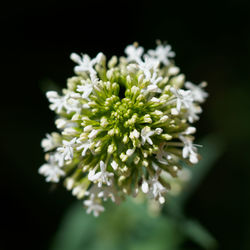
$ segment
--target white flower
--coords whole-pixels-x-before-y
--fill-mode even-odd
[[[100,203],[98,199],[96,199],[94,194],[91,194],[89,200],[86,200],[82,203],[87,207],[87,211],[86,211],[89,215],[92,211],[95,217],[99,216],[100,212],[103,212],[104,210],[104,208]]]
[[[58,147],[57,150],[61,155],[62,158],[67,161],[67,160],[71,160],[73,157],[73,149],[72,145],[74,145],[76,141],[77,138],[76,137],[74,138],[70,141],[63,140],[62,143],[63,143],[62,147]]]
[[[57,92],[55,91],[48,91],[46,94],[46,95],[48,99],[52,104],[49,106],[51,110],[58,112],[56,113],[61,113],[63,109],[64,107],[65,109],[65,97],[63,96],[59,96]]]
[[[81,155],[84,156],[85,156],[87,151],[89,148],[91,144],[92,143],[88,140],[87,140],[83,142],[82,143],[81,139],[77,139],[77,141],[76,141],[79,146],[76,147],[76,150],[80,151],[81,149],[82,151]]]
[[[157,73],[155,72],[154,72],[152,77],[150,79],[150,83],[145,90],[143,88],[142,92],[146,91],[151,92],[161,93],[162,91],[158,86],[157,84],[162,80],[162,77],[157,77]]]
[[[155,58],[165,65],[166,66],[170,64],[170,62],[168,58],[171,58],[175,56],[175,54],[172,50],[171,52],[171,46],[169,45],[164,46],[162,45],[158,45],[155,50],[149,50],[148,53],[151,56]]]
[[[187,117],[189,122],[192,123],[198,120],[199,120],[199,118],[198,114],[202,113],[202,111],[201,107],[193,103],[192,102],[187,110],[186,117]]]
[[[194,84],[190,82],[186,82],[185,85],[185,87],[191,91],[192,96],[195,102],[196,101],[200,103],[203,103],[206,99],[208,96],[207,92],[205,92],[202,88],[206,87],[206,82],[202,82],[202,83],[198,85],[194,85]]]
[[[129,137],[133,140],[134,139],[138,139],[140,135],[140,133],[135,129],[131,132],[130,133]]]
[[[120,203],[120,199],[118,195],[117,196],[117,191],[114,186],[108,186],[98,187],[98,185],[94,184],[94,186],[93,184],[89,190],[85,192],[85,196],[86,195],[92,196],[91,195],[95,197],[102,198],[106,202],[109,197],[114,203],[115,201],[118,205]]]
[[[163,195],[167,192],[167,189],[158,181],[159,175],[160,174],[156,174],[154,177],[150,177],[149,181],[150,185],[150,195],[151,195],[162,204],[165,202],[165,199]]]
[[[174,94],[177,99],[176,100],[176,108],[179,113],[180,111],[182,106],[186,107],[188,109],[191,105],[193,101],[192,94],[191,96],[191,91],[186,91],[182,89],[178,89],[171,87],[170,91]]]
[[[171,77],[173,75],[177,75],[180,71],[180,69],[179,68],[175,66],[171,66],[168,70],[168,73]]]
[[[58,129],[62,129],[66,128],[75,127],[77,126],[77,123],[73,122],[72,120],[68,120],[64,118],[60,118],[56,120],[55,123]]]
[[[114,173],[113,173],[106,171],[106,164],[102,161],[100,161],[100,172],[95,173],[95,170],[92,170],[89,172],[88,179],[93,182],[98,182],[98,187],[102,187],[102,185],[103,183],[108,185],[109,187],[112,183],[112,180],[111,182],[110,177],[114,176]]]
[[[86,99],[90,99],[88,98],[89,96],[92,92],[93,88],[93,84],[89,83],[84,84],[86,85],[78,85],[77,87],[77,91],[83,93],[82,96],[82,98]]]
[[[159,163],[166,165],[170,164],[169,163],[169,159],[170,160],[172,159],[171,155],[164,150],[166,144],[165,143],[161,143],[159,147],[159,150],[157,151],[156,158],[157,159]]]
[[[121,199],[120,198],[117,194],[117,192],[115,188],[113,187],[115,186],[107,186],[103,187],[100,191],[98,195],[98,197],[103,199],[105,201],[109,198],[114,202],[117,204],[119,204]]]
[[[74,69],[77,74],[80,73],[88,71],[91,75],[96,75],[96,70],[95,72],[94,68],[93,68],[97,61],[96,62],[96,58],[92,59],[87,55],[83,53],[81,58],[78,54],[75,53],[72,53],[70,56],[71,60],[78,64],[78,66],[74,66],[76,67]]]
[[[114,159],[111,163],[112,168],[115,170],[117,170],[118,166],[117,162],[116,162]]]
[[[79,102],[71,97],[72,92],[71,94],[70,92],[66,94],[63,96],[59,96],[57,92],[55,91],[48,91],[46,94],[46,95],[48,99],[52,104],[49,106],[51,110],[55,111],[58,113],[60,113],[65,109],[68,114],[72,112],[80,112],[81,108],[80,110]]]
[[[156,128],[155,130],[155,134],[160,135],[163,131],[163,129],[161,128]]]
[[[155,72],[154,71],[152,78],[150,80],[152,85],[157,85],[159,81],[160,82],[163,78],[161,77],[157,77],[157,73]],[[158,91],[161,92],[161,91],[162,90]]]
[[[100,130],[97,130],[93,129],[88,136],[88,138],[93,139],[96,137]]]
[[[59,180],[61,176],[65,176],[65,172],[61,169],[56,160],[55,156],[51,154],[49,158],[48,163],[42,165],[39,169],[39,174],[45,175],[47,183],[48,182],[55,182],[55,183],[59,182]]]
[[[80,199],[83,198],[86,192],[86,188],[85,186],[80,184],[80,185],[75,186],[72,191],[72,195],[76,196],[79,200]]]
[[[96,57],[95,59],[97,64],[100,64],[105,62],[106,58],[106,56],[101,52],[99,52]]]
[[[198,162],[197,145],[193,144],[195,128],[190,124],[198,119],[201,112],[200,103],[206,99],[207,95],[204,89],[205,83],[196,86],[189,82],[185,82],[185,77],[175,65],[171,58],[175,55],[170,46],[159,44],[155,50],[150,50],[144,54],[144,49],[135,43],[126,47],[125,52],[125,57],[113,57],[108,62],[101,52],[93,59],[85,54],[71,54],[71,59],[76,63],[74,70],[76,74],[67,80],[67,87],[62,90],[62,94],[52,91],[47,92],[50,108],[57,113],[56,125],[60,132],[48,134],[41,144],[46,152],[45,158],[48,162],[40,167],[39,172],[45,176],[46,181],[57,182],[66,175],[64,183],[67,189],[71,190],[73,195],[80,199],[85,199],[84,204],[87,208],[87,213],[93,213],[97,217],[104,209],[102,202],[109,199],[117,203],[128,195],[136,196],[140,191],[161,204],[165,202],[165,194],[168,190],[168,184],[175,185],[174,176],[178,176],[183,161],[194,163]],[[165,178],[164,174],[171,177]]]
[[[46,138],[45,138],[41,141],[41,145],[46,153],[47,150],[48,151],[49,151],[57,147],[58,145],[59,147],[59,141],[60,135],[57,133],[53,133],[50,135],[51,134],[46,134]]]
[[[74,137],[72,136],[77,136],[81,133],[74,127],[67,127],[69,128],[65,128],[62,132],[62,135],[67,136]]]
[[[183,134],[187,135],[194,134],[196,132],[196,128],[191,126],[187,128],[183,133]]]
[[[153,131],[151,131],[150,127],[146,126],[141,130],[142,145],[146,144],[144,143],[147,142],[151,145],[153,144],[152,140],[151,140],[150,136],[154,135],[155,132]]]
[[[183,158],[188,158],[189,156],[189,161],[194,164],[198,163],[198,159],[197,148],[193,145],[192,140],[188,137],[180,136],[180,140],[184,143],[183,151],[182,152]]]
[[[144,51],[145,50],[141,47],[137,47],[133,45],[130,45],[125,48],[125,52],[127,55],[127,61],[129,62],[134,61],[138,63],[141,62],[141,57]]]
[[[155,71],[159,65],[159,61],[155,59],[149,57],[145,55],[144,57],[144,61],[139,62],[139,67],[143,72],[147,81],[150,81],[152,78],[152,72],[151,74],[152,70],[154,73]]]

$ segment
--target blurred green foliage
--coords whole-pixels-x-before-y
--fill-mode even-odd
[[[186,183],[180,195],[169,197],[167,202],[161,214],[157,215],[150,213],[146,201],[136,202],[133,198],[129,198],[118,207],[111,202],[107,202],[106,211],[97,218],[85,213],[78,202],[70,208],[63,220],[50,250],[81,250],[85,249],[90,250],[166,250],[185,249],[183,245],[187,239],[191,240],[204,249],[215,249],[217,246],[217,242],[209,232],[197,221],[186,217],[184,213],[184,209],[185,203],[198,186],[210,168],[223,151],[223,146],[215,136],[211,135],[201,142],[204,147],[200,150],[203,157],[199,164],[191,169],[192,177],[190,181]]]

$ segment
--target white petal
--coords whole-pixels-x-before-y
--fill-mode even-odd
[[[143,192],[146,193],[148,193],[149,189],[148,183],[144,180],[142,184],[142,188],[141,186]]]
[[[114,170],[116,170],[118,166],[117,162],[113,160],[111,164],[111,165]]]

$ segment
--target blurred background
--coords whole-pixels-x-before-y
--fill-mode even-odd
[[[190,82],[199,83],[204,80],[208,82],[207,90],[210,96],[205,105],[201,120],[195,125],[198,127],[197,142],[210,134],[224,147],[198,186],[185,204],[185,215],[196,220],[218,241],[218,249],[250,249],[250,197],[249,193],[250,167],[249,152],[250,128],[250,1],[236,0],[200,2],[162,1],[127,1],[107,2],[87,1],[62,3],[62,1],[44,0],[31,3],[17,2],[2,6],[0,11],[1,57],[1,164],[1,225],[2,229],[0,249],[14,249],[18,248],[42,250],[49,249],[60,227],[65,214],[75,202],[75,198],[60,185],[55,186],[45,183],[44,178],[38,175],[37,170],[43,162],[44,155],[39,143],[47,132],[56,130],[53,123],[55,116],[48,108],[44,92],[55,83],[61,88],[66,86],[66,79],[73,75],[73,62],[68,58],[71,52],[82,52],[94,57],[100,50],[109,57],[113,55],[123,55],[123,50],[127,45],[137,41],[147,49],[154,48],[156,39],[169,42],[176,53],[175,61]],[[181,249],[203,249],[200,245],[186,241]],[[211,147],[215,155],[218,144]],[[109,230],[109,224],[104,222],[103,227]],[[96,240],[93,235],[89,234],[90,239]],[[92,227],[90,222],[84,229]],[[142,249],[138,246],[130,249]],[[81,249],[91,249],[87,247]]]

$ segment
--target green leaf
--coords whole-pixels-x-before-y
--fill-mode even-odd
[[[83,209],[78,204],[73,206],[66,215],[57,233],[54,241],[51,250],[78,250],[82,249],[95,250],[141,250],[139,249],[147,250],[173,250],[178,249],[178,245],[183,241],[184,237],[180,232],[174,220],[171,218],[161,216],[155,217],[149,214],[145,203],[140,203],[140,204],[133,202],[132,197],[119,206],[114,205],[109,203],[107,207],[107,211],[95,219],[92,215],[87,215]]]
[[[183,228],[184,232],[188,237],[201,246],[205,249],[213,249],[217,248],[217,242],[205,228],[197,221],[192,220],[188,220],[184,223]]]

